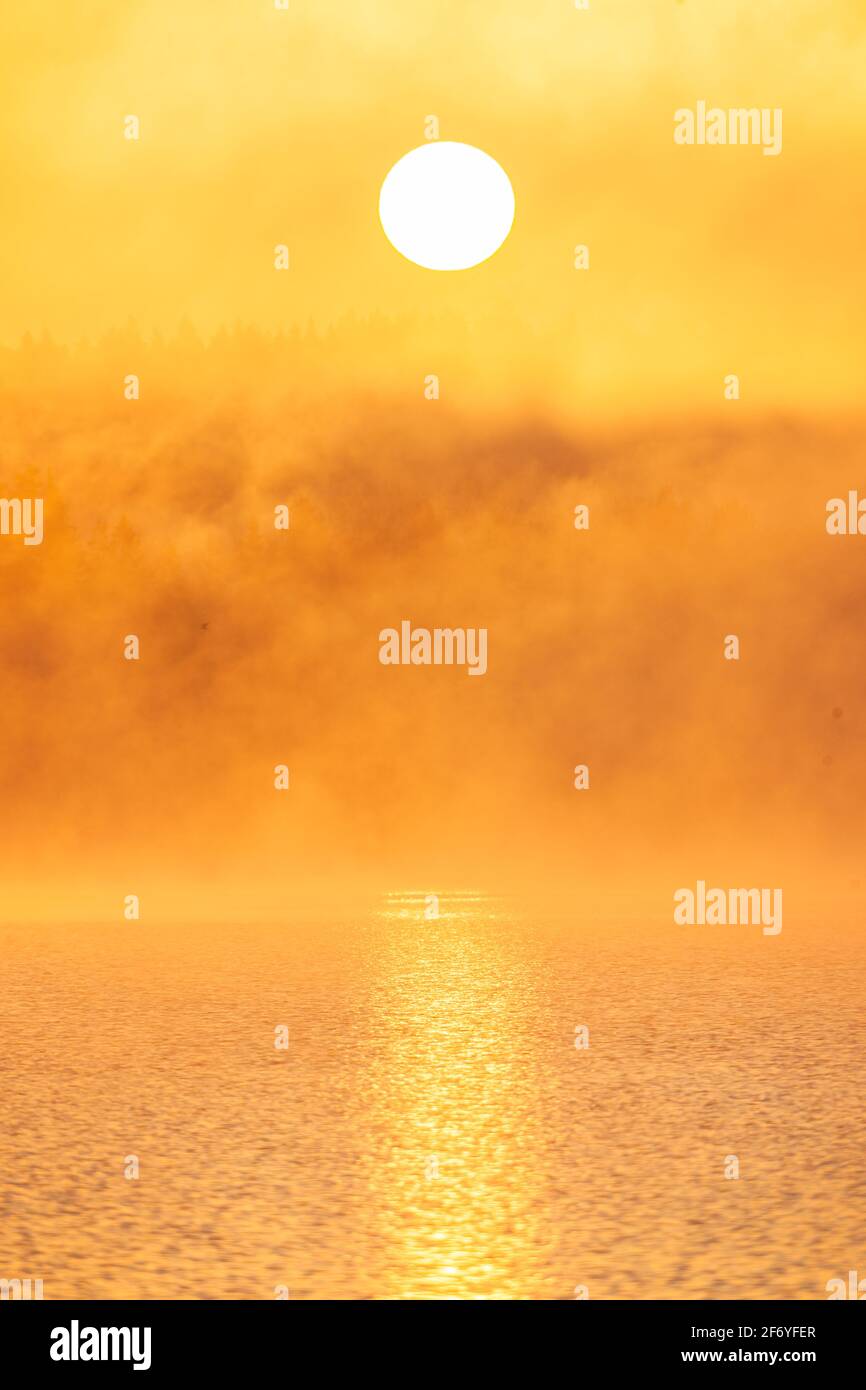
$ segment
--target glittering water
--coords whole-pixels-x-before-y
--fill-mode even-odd
[[[864,959],[846,941],[764,937],[758,928],[605,928],[530,920],[485,897],[442,898],[440,919],[425,920],[423,896],[408,895],[357,921],[156,930],[141,922],[98,928],[4,927],[0,934],[4,978],[0,1163],[0,1277],[43,1278],[46,1298],[272,1298],[281,1284],[296,1298],[573,1298],[579,1285],[593,1298],[824,1298],[826,1280],[866,1266],[862,1060]],[[740,1160],[739,1181],[724,1178],[726,1156]],[[289,1026],[289,1049],[274,1048],[276,1026]],[[590,1027],[589,1050],[574,1047],[579,1024]],[[123,1176],[133,1154],[141,1165],[138,1181]]]

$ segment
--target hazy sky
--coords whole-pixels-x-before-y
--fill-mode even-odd
[[[858,539],[826,536],[825,501],[863,483],[856,410],[862,391],[866,13],[861,2],[634,0],[578,12],[565,0],[531,3],[305,3],[86,3],[13,6],[0,18],[5,214],[0,223],[0,458],[5,496],[45,497],[45,544],[0,539],[3,811],[0,857],[8,912],[110,916],[125,893],[142,891],[155,913],[280,908],[307,883],[496,890],[511,881],[637,892],[714,872],[763,875],[857,858],[862,842],[862,562]],[[502,250],[479,269],[448,276],[419,269],[394,252],[377,223],[378,186],[394,161],[421,141],[430,114],[448,137],[480,145],[503,164],[517,193],[516,226]],[[489,628],[489,673],[386,668],[378,663],[378,632],[401,623]],[[672,113],[697,101],[784,109],[784,151],[675,146]],[[722,660],[725,633],[743,640],[740,665]],[[589,763],[593,789],[582,801],[571,770]],[[290,764],[291,793],[273,791],[273,766]],[[273,531],[274,504],[291,505],[291,531]],[[122,660],[125,634],[141,636],[141,662]],[[725,374],[741,375],[742,400],[723,401]],[[590,245],[591,270],[573,269],[574,244]],[[273,270],[273,247],[290,245],[291,270]],[[573,530],[576,504],[591,505],[590,531]],[[424,400],[426,374],[440,375],[441,400]],[[141,119],[140,141],[123,140],[126,114]],[[140,375],[141,399],[125,401],[123,379]]]
[[[287,13],[267,0],[74,1],[9,7],[0,22],[4,163],[0,340],[13,343],[27,330],[71,341],[135,319],[143,331],[170,331],[185,317],[205,334],[238,320],[268,327],[340,321],[345,315],[454,315],[472,343],[416,325],[418,351],[456,353],[467,393],[525,394],[580,417],[599,408],[699,409],[716,403],[720,378],[732,371],[749,381],[743,401],[837,407],[856,398],[861,382],[863,163],[866,156],[866,14],[859,0],[682,0],[626,0],[577,12],[568,0],[501,3],[293,0]],[[422,141],[427,115],[438,115],[442,137],[478,144],[509,172],[518,200],[514,231],[499,256],[470,275],[438,276],[409,265],[386,243],[376,218],[379,186],[394,161]],[[673,111],[697,101],[784,109],[784,153],[770,160],[758,149],[677,148],[673,142]],[[293,269],[274,272],[273,246],[289,244]],[[123,117],[132,112],[142,122],[139,142],[123,140]],[[591,272],[573,270],[573,247],[590,245]]]

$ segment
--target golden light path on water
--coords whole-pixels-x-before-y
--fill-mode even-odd
[[[385,1025],[385,1040],[370,1078],[376,1121],[386,1125],[394,1111],[403,1117],[387,1163],[376,1178],[374,1191],[389,1231],[389,1259],[383,1274],[391,1297],[520,1298],[523,1257],[538,1246],[539,1184],[527,1163],[526,1138],[533,1121],[532,1017],[527,1011],[519,962],[509,955],[503,917],[496,901],[479,893],[435,900],[426,895],[391,895],[382,914],[383,923],[414,923],[413,939],[389,932],[377,1010]],[[438,908],[438,918],[424,915]]]

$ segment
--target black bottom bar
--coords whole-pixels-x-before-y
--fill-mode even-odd
[[[515,1338],[516,1324],[488,1324],[485,1316],[443,1324],[441,1309],[432,1323],[411,1326],[415,1336],[435,1329],[437,1340],[412,1367],[399,1337],[405,1325],[390,1323],[352,1327],[350,1336],[321,1327],[310,1302],[19,1302],[0,1308],[0,1341],[4,1368],[17,1363],[18,1373],[51,1371],[61,1376],[136,1373],[157,1376],[214,1371],[223,1379],[267,1368],[310,1379],[302,1368],[312,1356],[320,1374],[326,1372],[336,1345],[353,1357],[357,1373],[400,1368],[400,1379],[410,1381],[436,1373],[443,1352],[451,1374],[470,1370],[463,1350],[440,1339],[454,1329],[461,1343],[481,1369],[517,1348],[537,1362],[535,1379],[565,1356],[575,1374],[682,1371],[805,1368],[826,1377],[845,1368],[850,1376],[860,1371],[866,1321],[858,1311],[830,1302],[575,1302],[566,1314],[562,1308],[552,1325],[526,1324],[524,1338]]]

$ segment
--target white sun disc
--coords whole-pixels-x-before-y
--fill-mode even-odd
[[[409,152],[392,167],[381,186],[379,213],[384,232],[395,249],[415,264],[434,270],[464,270],[475,266],[491,257],[505,241],[513,224],[515,208],[514,192],[507,174],[493,158],[476,147],[459,142],[432,141]]]

